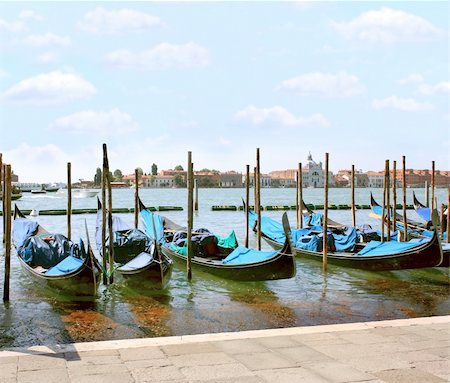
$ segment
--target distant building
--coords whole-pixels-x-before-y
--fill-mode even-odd
[[[19,176],[13,173],[15,172],[11,171],[11,181],[12,183],[16,183],[19,182]]]
[[[369,171],[367,172],[368,180],[368,187],[371,188],[382,188],[384,184],[384,172],[380,171],[381,172],[373,171]]]
[[[220,187],[225,188],[234,188],[239,187],[239,188],[243,186],[243,177],[242,173],[240,173],[233,171],[227,171],[229,172],[220,173],[219,184]]]
[[[310,152],[307,158],[307,164],[302,167],[302,186],[305,187],[321,188],[324,187],[324,171],[322,167],[322,162],[316,163],[313,159]],[[277,183],[281,186],[291,186],[296,184],[296,177],[297,169],[287,169],[289,170],[273,171],[269,173],[272,178],[278,180]],[[329,171],[328,174],[329,186],[334,186],[334,180],[332,172]]]
[[[272,178],[270,175],[266,174],[261,174],[260,177],[260,187],[263,188],[271,187],[272,185]],[[250,173],[249,176],[249,184],[252,188],[254,185],[254,173]],[[247,177],[243,176],[243,181],[245,185],[246,182],[246,178]]]
[[[175,186],[175,182],[174,177],[173,175],[148,175],[146,176],[142,176],[142,183],[143,187],[158,188],[173,187]]]
[[[351,170],[346,169],[342,170],[339,170],[336,176],[334,177],[336,186],[345,187],[351,187]],[[360,170],[355,170],[355,187],[360,188],[369,186],[369,181],[368,174],[363,172]]]
[[[421,187],[425,186],[425,181],[431,186],[431,170],[427,169],[423,170],[419,169],[406,169],[405,172],[406,180],[406,184],[411,187]],[[435,186],[440,187],[450,187],[450,171],[445,171],[435,170]],[[398,183],[402,183],[402,170],[396,170],[396,178]]]

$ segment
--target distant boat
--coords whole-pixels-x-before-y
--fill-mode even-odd
[[[46,194],[46,190],[40,189],[35,189],[30,191],[32,192],[30,193],[35,194]]]
[[[95,191],[83,189],[73,189],[72,192],[72,198],[91,198],[97,196],[98,192],[99,191]],[[67,196],[67,190],[63,190],[61,189],[55,194],[59,197],[63,197]]]
[[[51,186],[50,187],[46,187],[45,190],[47,192],[57,192],[59,189],[59,187],[55,187]]]

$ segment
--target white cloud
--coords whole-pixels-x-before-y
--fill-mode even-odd
[[[66,36],[60,36],[50,32],[45,33],[47,34],[39,35],[31,35],[24,39],[25,44],[37,47],[46,46],[57,46],[66,47],[70,45],[71,41],[70,37]]]
[[[333,22],[332,25],[336,32],[346,39],[367,43],[392,44],[396,43],[424,41],[430,40],[438,38],[445,33],[425,19],[421,17],[399,10],[384,7],[378,10],[374,10],[363,13],[349,22]]]
[[[407,84],[415,84],[417,87],[417,92],[423,95],[431,95],[435,94],[444,93],[442,94],[450,93],[450,81],[442,81],[437,83],[433,85],[429,84],[425,81],[424,77],[419,74],[412,74],[407,77],[399,81],[399,83],[404,85]]]
[[[41,54],[37,57],[37,61],[42,64],[50,64],[54,63],[58,61],[58,55],[54,52],[46,52]]]
[[[425,102],[418,102],[413,99],[409,98],[406,99],[395,96],[391,96],[380,100],[376,99],[372,103],[372,107],[377,110],[384,109],[394,109],[402,111],[411,112],[425,111],[433,109],[433,105],[429,103]]]
[[[67,116],[59,118],[52,124],[52,129],[60,131],[78,134],[89,133],[104,135],[120,135],[132,132],[138,129],[138,123],[127,113],[123,112],[118,109],[114,109],[108,112],[89,110],[77,112]]]
[[[43,21],[44,19],[44,17],[31,10],[22,10],[19,14],[19,19],[26,20]]]
[[[118,34],[130,32],[141,32],[154,27],[162,26],[163,24],[158,17],[131,9],[122,9],[109,11],[101,7],[97,7],[92,11],[86,13],[83,18],[78,24],[79,29],[88,32],[96,34]]]
[[[246,122],[253,125],[258,126],[283,127],[327,127],[331,125],[329,121],[321,114],[315,114],[305,117],[296,117],[286,109],[280,106],[276,106],[269,108],[258,108],[252,105],[251,105],[236,113],[234,117],[234,121]]]
[[[36,76],[25,79],[12,86],[0,95],[0,100],[10,103],[19,104],[42,105],[52,105],[61,104],[74,100],[86,98],[93,95],[97,92],[95,87],[90,83],[77,74],[58,71],[40,74]]]
[[[16,33],[24,32],[28,30],[26,22],[29,21],[42,21],[44,18],[33,11],[29,10],[23,10],[18,14],[18,19],[10,21],[2,19],[0,19],[0,31],[5,31],[9,32]]]
[[[348,97],[360,94],[365,91],[365,86],[362,84],[357,76],[351,75],[344,72],[340,72],[336,74],[316,72],[312,72],[283,81],[279,88],[282,90],[291,92],[302,95],[315,95],[329,97]]]
[[[447,94],[450,93],[450,82],[448,81],[443,81],[432,85],[424,83],[423,83],[418,86],[418,90],[421,94],[428,95],[436,94],[441,93]]]
[[[222,136],[221,137],[220,135],[219,140],[220,145],[224,146],[228,146],[232,144],[232,140],[225,138]]]
[[[0,80],[4,78],[5,78],[9,77],[9,73],[5,70],[1,68],[0,69]]]
[[[2,19],[0,19],[0,31],[3,30],[9,32],[17,33],[19,32],[23,32],[27,30],[25,23],[21,21],[9,21]]]
[[[192,42],[181,45],[175,45],[167,43],[162,43],[149,50],[138,52],[134,52],[127,50],[120,50],[112,52],[106,55],[106,61],[115,66],[125,68],[137,68],[153,70],[158,69],[164,69],[172,67],[183,68],[199,68],[209,66],[210,59],[208,50]]]
[[[67,155],[62,149],[55,145],[49,144],[42,146],[32,146],[26,143],[22,143],[17,147],[11,150],[4,152],[4,160],[10,163],[14,172],[19,175],[19,180],[23,182],[38,182],[64,180],[65,167],[64,164],[69,161]],[[50,173],[52,178],[43,181],[42,177],[48,177]],[[45,173],[41,169],[49,169]]]

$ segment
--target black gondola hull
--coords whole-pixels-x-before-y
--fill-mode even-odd
[[[269,280],[286,279],[294,277],[296,272],[295,259],[293,255],[279,252],[276,256],[267,260],[262,262],[237,265],[223,265],[218,262],[208,261],[205,259],[197,257],[193,257],[191,261],[192,268],[226,279],[240,281],[260,281]],[[185,256],[179,254],[167,247],[163,247],[162,250],[165,255],[170,257],[180,265],[185,266],[187,261]]]
[[[402,253],[373,256],[360,256],[349,253],[327,253],[327,263],[339,266],[374,271],[383,271],[409,269],[432,267],[439,265],[442,261],[442,253],[436,237],[433,237],[432,241],[421,246],[414,250],[410,250]],[[322,262],[323,256],[322,252],[315,252],[294,248],[295,255],[301,258],[305,258],[314,259]],[[264,235],[261,236],[269,245],[275,249],[279,249],[282,245]]]

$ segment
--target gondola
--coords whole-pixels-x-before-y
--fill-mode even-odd
[[[335,265],[373,271],[382,271],[431,267],[439,265],[442,260],[442,254],[436,230],[431,240],[425,243],[385,242],[372,241],[367,244],[355,243],[352,250],[339,252],[329,249],[327,253],[327,262]],[[313,235],[319,233],[324,228],[317,227],[313,227],[308,229],[299,229],[291,231],[291,236],[294,240],[294,249],[295,255],[301,258],[308,258],[322,261],[323,256],[322,251],[310,250],[299,247],[307,239],[311,241],[318,236]],[[261,217],[261,236],[267,243],[275,249],[279,249],[282,245],[284,238],[281,227],[279,223],[267,217]],[[255,223],[257,218],[255,212],[250,212],[250,222]],[[305,237],[307,230],[310,230],[310,238]],[[330,244],[333,242],[331,237],[326,241]],[[255,231],[256,225],[252,224]],[[342,242],[345,243],[344,236]]]
[[[47,286],[72,296],[95,296],[100,279],[101,270],[95,258],[88,241],[87,254],[82,239],[78,244],[74,243],[61,234],[54,234],[49,232],[36,222],[25,217],[16,205],[14,215],[12,237],[21,267],[36,281],[42,285]]]
[[[431,218],[424,224],[407,218],[407,231],[409,236],[424,241],[431,240],[433,237],[436,230],[433,230],[432,214],[430,213],[430,209],[425,206],[418,201],[413,193],[414,208],[422,209],[426,209],[429,211],[422,211],[425,221],[427,216]],[[440,243],[443,258],[441,263],[437,266],[442,267],[450,267],[450,244],[442,242],[438,239]],[[371,202],[372,216],[381,219],[381,207],[373,197],[371,193]],[[403,230],[404,226],[403,216],[399,214],[396,214],[396,224],[399,230]],[[436,227],[438,227],[437,221],[436,217]]]
[[[113,216],[114,250],[114,272],[118,273],[123,277],[127,284],[133,287],[159,289],[165,288],[170,279],[172,273],[173,263],[171,258],[164,255],[153,240],[141,230],[133,228],[124,221],[119,216]],[[98,198],[98,207],[96,227],[96,238],[97,248],[102,256],[102,241],[101,237],[102,223],[102,204]],[[109,242],[107,238],[106,242],[107,246]],[[108,228],[106,232],[108,234]]]
[[[198,230],[191,233],[199,239],[193,246],[194,252],[191,262],[193,268],[222,278],[239,281],[259,281],[291,278],[295,275],[296,269],[289,233],[279,251],[260,251],[244,247],[238,246],[233,232],[228,238],[221,238],[203,230]],[[176,246],[174,239],[178,236],[186,236],[186,229],[176,224],[165,217],[155,214],[149,210],[140,202],[140,214],[144,222],[147,234],[153,236],[161,245],[162,252],[182,265],[187,265],[187,246]],[[286,215],[283,215],[283,222],[286,232],[290,232],[289,224]],[[233,246],[230,245],[235,242]]]
[[[423,225],[428,228],[429,228],[431,224],[430,218],[431,216],[430,211],[431,209],[420,202],[416,197],[413,191],[413,205],[416,212],[426,223]],[[450,267],[450,243],[446,242],[449,234],[446,230],[444,234],[442,243],[441,243],[443,251],[443,260],[440,266],[443,267]],[[424,230],[421,234],[425,237],[429,237],[429,230]],[[445,231],[446,227],[446,222],[444,222],[444,227],[440,229]],[[446,213],[443,214],[446,218],[448,217]]]

